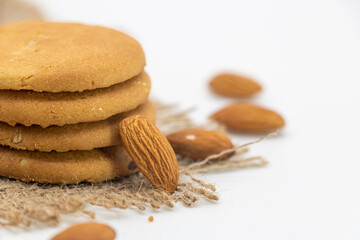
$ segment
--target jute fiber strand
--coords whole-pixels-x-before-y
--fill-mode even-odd
[[[189,159],[179,159],[180,182],[176,192],[171,194],[154,188],[140,172],[131,176],[97,184],[82,183],[75,185],[57,185],[26,183],[5,178],[0,178],[0,226],[9,226],[26,227],[32,225],[38,225],[51,226],[56,225],[63,220],[62,215],[76,215],[83,214],[94,219],[97,213],[88,210],[89,204],[107,209],[135,209],[144,210],[148,208],[156,209],[165,208],[171,208],[182,205],[191,206],[201,203],[201,199],[215,202],[220,200],[214,185],[203,180],[193,174],[220,171],[226,171],[254,167],[261,167],[267,164],[266,160],[261,157],[245,157],[249,145],[262,140],[265,136],[257,141],[230,149],[199,162],[194,162]],[[175,111],[176,107],[157,104],[159,122],[158,126],[162,130],[171,127],[174,131],[195,126],[188,116],[188,111]],[[216,158],[233,150],[237,153],[229,160],[217,162],[211,162],[211,158]]]

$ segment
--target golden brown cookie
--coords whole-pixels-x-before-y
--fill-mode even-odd
[[[57,92],[70,91],[81,91],[106,87],[128,80],[143,71],[145,64],[145,57],[141,46],[137,41],[125,34],[112,29],[96,26],[68,23],[59,23],[40,21],[30,21],[4,25],[0,26],[0,44],[1,48],[0,61],[0,89],[11,89],[16,90],[25,89],[37,91]]]
[[[52,125],[62,126],[66,124],[74,124],[84,122],[90,122],[103,120],[120,113],[134,109],[147,101],[151,85],[149,77],[145,72],[125,82],[110,87],[80,92],[65,92],[59,93],[37,92],[26,90],[17,91],[15,90],[0,90],[0,121],[14,125],[18,123],[25,125],[25,126],[38,125],[45,127]]]
[[[94,183],[112,179],[122,176],[127,176],[137,171],[137,167],[132,161],[123,146],[117,146],[106,148],[87,151],[76,151],[60,153],[54,152],[47,153],[41,152],[35,152],[11,149],[11,148],[0,146],[0,176],[18,179],[28,182],[50,183],[59,184],[75,184],[81,182],[90,182]]]
[[[60,126],[51,126],[47,128],[43,128],[39,126],[26,127],[22,125],[11,126],[6,123],[0,122],[0,145],[5,145],[17,149],[34,151],[35,150],[44,152],[48,152],[53,150],[59,152],[64,152],[72,150],[89,150],[97,148],[112,146],[121,144],[121,139],[118,130],[118,125],[123,118],[133,115],[141,115],[153,122],[155,121],[155,110],[154,105],[150,102],[148,102],[131,111],[122,113],[101,121]]]

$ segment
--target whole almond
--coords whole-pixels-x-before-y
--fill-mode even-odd
[[[224,96],[231,97],[249,97],[262,90],[262,86],[252,79],[247,77],[233,74],[228,74],[226,73],[218,75],[211,80],[209,84],[212,90],[217,93]]]
[[[174,192],[178,184],[178,180],[179,172],[177,160],[175,153],[166,137],[150,121],[143,117],[136,115],[124,119],[120,122],[119,126],[121,138],[126,149],[144,176],[157,188],[170,192]]]
[[[94,222],[90,222],[88,223],[78,224],[70,227],[67,229],[61,232],[52,238],[51,240],[114,240],[116,235],[114,230],[109,226],[104,224]]]
[[[261,132],[275,130],[281,128],[285,125],[284,119],[278,114],[272,111],[259,106],[253,104],[243,103],[234,103],[224,108],[209,117],[220,123],[225,125],[228,129],[240,131]]]
[[[217,131],[213,131],[201,129],[187,129],[180,131],[176,132],[169,135],[167,137],[175,152],[178,155],[196,160],[201,160],[205,159],[209,156],[220,153],[225,150],[233,148],[233,145],[230,139],[225,135]],[[223,160],[228,158],[234,154],[234,152],[231,152],[215,159],[211,159],[214,161]]]

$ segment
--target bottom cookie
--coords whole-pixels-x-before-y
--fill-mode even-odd
[[[56,184],[76,184],[80,182],[88,182],[95,183],[113,179],[122,176],[127,176],[138,171],[136,166],[122,145],[110,147],[85,151],[75,151],[59,153],[60,152],[35,152],[11,149],[7,147],[0,146],[0,176],[17,179],[27,182],[49,183]]]

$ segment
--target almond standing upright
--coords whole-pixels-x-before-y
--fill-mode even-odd
[[[179,170],[177,160],[175,153],[166,137],[162,134],[158,128],[145,118],[138,115],[135,115],[122,120],[119,125],[120,133],[121,138],[126,149],[143,175],[157,188],[170,192],[174,192],[176,189],[178,184]]]

